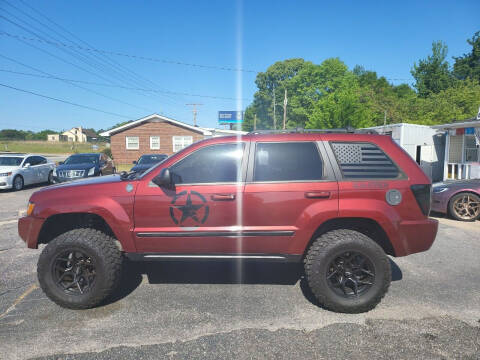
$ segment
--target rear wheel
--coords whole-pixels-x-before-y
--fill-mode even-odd
[[[24,186],[24,180],[22,176],[20,175],[18,175],[14,178],[13,183],[13,189],[17,191],[22,190]]]
[[[452,197],[449,202],[449,212],[452,217],[457,220],[462,221],[474,221],[480,217],[480,197],[475,194],[471,193],[463,192],[465,193],[460,193]]]
[[[321,305],[330,310],[338,312],[353,313],[365,312],[374,308],[381,300],[388,290],[391,279],[391,270],[388,258],[381,247],[367,236],[359,232],[351,230],[334,230],[324,234],[314,241],[309,250],[305,259],[305,273],[310,288]]]
[[[47,180],[48,184],[53,184],[53,171],[50,171],[48,175],[48,179]]]
[[[54,302],[63,307],[73,309],[83,309],[95,307],[101,303],[106,297],[112,293],[118,282],[121,274],[122,254],[117,247],[113,238],[95,229],[85,228],[72,230],[60,235],[49,243],[40,255],[37,268],[38,279],[41,287],[47,296]]]

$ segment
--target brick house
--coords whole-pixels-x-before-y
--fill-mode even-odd
[[[144,154],[152,154],[157,153],[170,155],[197,141],[214,136],[230,135],[244,132],[239,132],[230,130],[212,129],[208,129],[191,125],[156,114],[153,114],[148,116],[102,133],[100,135],[106,137],[110,137],[110,145],[113,157],[116,163],[121,164],[130,164]]]

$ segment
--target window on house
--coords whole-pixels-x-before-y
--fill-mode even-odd
[[[191,136],[173,136],[172,138],[173,148],[173,152],[176,152],[192,144],[193,142],[193,137]]]
[[[159,150],[160,148],[160,137],[158,136],[150,136],[150,149],[155,150]]]
[[[476,143],[475,135],[465,135],[465,161],[468,162],[477,162],[478,160],[478,149]]]
[[[138,150],[139,148],[139,137],[128,137],[127,135],[126,140],[126,149],[129,150]]]

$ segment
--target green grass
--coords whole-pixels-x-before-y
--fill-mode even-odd
[[[6,151],[28,153],[55,154],[66,154],[90,152],[101,152],[105,147],[105,143],[99,143],[97,151],[92,149],[92,143],[82,143],[60,142],[36,141],[10,141],[0,140],[0,151]]]

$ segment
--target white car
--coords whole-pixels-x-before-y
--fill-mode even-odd
[[[8,189],[21,190],[26,185],[46,182],[51,183],[53,182],[53,171],[56,165],[43,156],[31,154],[4,154],[0,154],[0,189]]]

